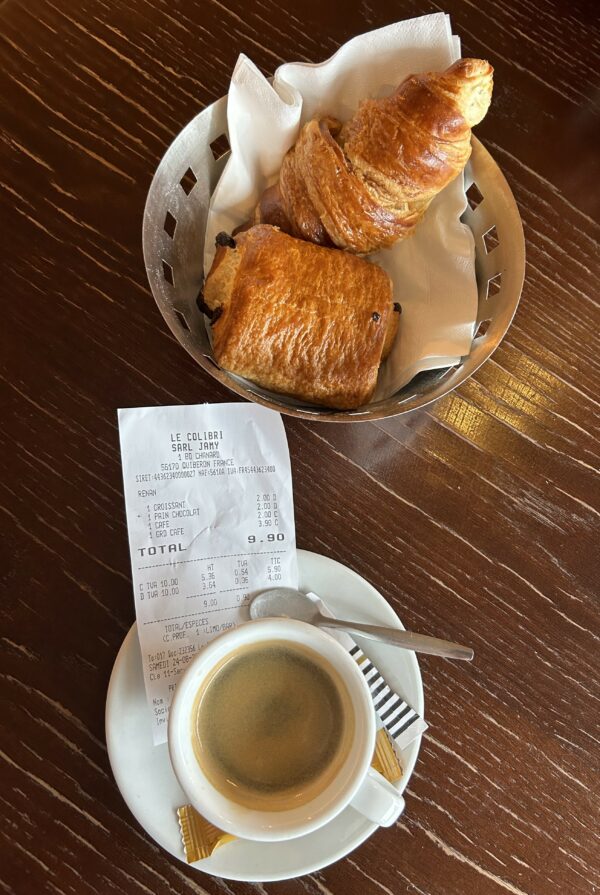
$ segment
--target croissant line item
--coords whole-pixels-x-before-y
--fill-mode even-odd
[[[344,124],[332,118],[312,119],[304,125],[295,144],[284,157],[278,183],[263,194],[254,215],[254,223],[271,224],[296,237],[322,245],[334,246],[359,254],[367,254],[389,246],[412,233],[434,197],[463,170],[470,155],[471,128],[481,121],[489,108],[493,84],[493,69],[485,60],[461,59],[442,73],[433,72],[409,76],[389,97],[363,100],[354,116]]]

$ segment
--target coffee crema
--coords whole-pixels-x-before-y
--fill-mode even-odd
[[[347,758],[354,737],[355,723],[351,701],[346,686],[337,672],[313,650],[292,642],[272,640],[248,645],[225,657],[202,684],[194,702],[191,733],[195,755],[202,770],[213,786],[226,797],[243,806],[260,810],[286,810],[306,804],[327,788],[335,778]]]

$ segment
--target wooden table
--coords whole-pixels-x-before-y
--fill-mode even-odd
[[[384,593],[409,627],[468,642],[477,650],[474,666],[422,659],[429,729],[408,791],[406,814],[394,828],[380,831],[351,856],[324,871],[291,882],[258,886],[215,880],[170,859],[134,823],[111,777],[104,740],[103,713],[107,683],[118,648],[134,618],[115,409],[124,406],[233,400],[195,365],[170,335],[149,293],[141,253],[141,215],[152,174],[168,142],[197,111],[225,93],[237,54],[244,50],[268,74],[290,58],[319,62],[355,33],[438,8],[434,3],[342,0],[192,2],[88,0],[6,0],[0,7],[1,198],[3,271],[2,380],[2,750],[0,891],[11,893],[197,893],[351,895],[542,895],[594,893],[600,885],[598,802],[599,707],[598,562],[598,263],[599,161],[597,156],[598,32],[594,2],[447,2],[466,54],[487,57],[496,69],[495,104],[477,133],[502,166],[522,211],[528,252],[527,278],[518,314],[500,349],[468,383],[430,408],[376,424],[341,426],[286,420],[294,473],[298,545],[330,556],[357,570]]]

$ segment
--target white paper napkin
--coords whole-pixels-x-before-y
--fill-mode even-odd
[[[228,96],[228,125],[231,156],[212,197],[206,232],[205,270],[209,271],[214,253],[214,237],[222,230],[230,231],[248,219],[264,189],[277,179],[283,156],[293,144],[303,123],[318,115],[332,115],[344,121],[352,115],[362,98],[389,95],[406,76],[419,71],[442,70],[460,57],[460,40],[452,34],[449,16],[439,13],[397,23],[353,38],[326,61],[320,64],[288,63],[277,69],[272,86],[245,55],[240,55],[233,74]],[[470,230],[458,220],[467,205],[462,176],[457,178],[436,197],[413,236],[370,257],[388,271],[394,283],[394,299],[403,305],[400,332],[390,356],[382,368],[374,401],[392,395],[419,371],[453,365],[470,351],[477,309],[477,293],[474,263],[474,241]]]

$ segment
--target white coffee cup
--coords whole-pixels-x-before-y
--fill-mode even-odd
[[[404,800],[395,787],[371,767],[376,735],[376,718],[371,696],[362,672],[347,651],[330,635],[306,623],[285,619],[263,619],[244,624],[221,635],[204,647],[193,659],[177,684],[170,711],[168,733],[169,752],[174,772],[189,801],[199,813],[218,828],[240,838],[263,841],[285,840],[307,834],[321,827],[350,805],[374,823],[384,826],[390,826],[404,810]],[[313,650],[342,678],[349,696],[355,721],[355,735],[345,760],[333,781],[310,802],[287,810],[270,811],[245,807],[235,803],[216,789],[207,778],[197,760],[191,735],[195,698],[206,677],[227,656],[248,645],[275,640],[297,644]]]

